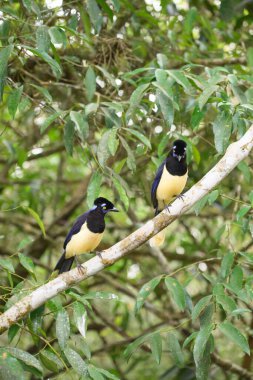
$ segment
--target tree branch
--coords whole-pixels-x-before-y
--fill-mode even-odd
[[[59,293],[87,278],[94,275],[106,267],[114,263],[134,249],[138,248],[153,236],[174,221],[174,220],[187,211],[198,201],[211,191],[215,187],[249,154],[253,146],[253,124],[242,138],[229,146],[225,154],[215,166],[196,184],[188,191],[184,195],[184,199],[178,199],[171,205],[169,213],[165,210],[127,237],[102,253],[102,261],[97,255],[83,264],[83,274],[76,268],[59,276],[46,284],[41,286],[30,294],[19,301],[8,310],[0,316],[0,330],[1,332],[7,329],[13,324],[33,310],[34,310]]]
[[[239,378],[242,379],[253,380],[253,374],[247,370],[234,363],[227,360],[221,359],[217,354],[213,353],[212,356],[214,363],[225,370],[235,374],[239,375]]]

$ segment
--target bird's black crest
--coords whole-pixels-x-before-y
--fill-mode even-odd
[[[99,206],[105,205],[107,210],[111,209],[115,208],[114,207],[113,203],[108,200],[107,199],[102,197],[99,197],[95,199],[94,204],[94,205]]]
[[[173,150],[174,150],[176,154],[182,155],[186,150],[187,145],[185,141],[181,140],[176,140],[175,142],[174,140],[173,146]]]

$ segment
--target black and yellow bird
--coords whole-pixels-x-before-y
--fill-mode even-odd
[[[93,252],[99,244],[103,236],[105,228],[105,215],[109,212],[119,212],[110,201],[103,197],[99,197],[94,201],[94,205],[90,210],[78,217],[68,234],[63,244],[64,251],[54,270],[62,273],[70,270],[73,262],[77,255]],[[78,265],[81,270],[81,266],[78,262]]]
[[[188,170],[186,160],[186,150],[187,144],[182,140],[176,140],[173,144],[173,146],[169,153],[167,157],[159,167],[152,185],[151,194],[151,198],[155,211],[155,215],[162,211],[173,199],[181,194],[186,184],[188,175]],[[150,241],[150,246],[159,246],[164,243],[165,235],[165,229],[152,238]]]

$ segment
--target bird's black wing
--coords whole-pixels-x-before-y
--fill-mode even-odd
[[[77,219],[68,233],[63,246],[64,250],[65,250],[67,245],[71,239],[73,235],[77,234],[81,229],[82,225],[86,222],[87,218],[88,215],[90,211],[87,211],[87,212],[78,217]]]
[[[166,160],[165,159],[158,169],[154,180],[152,185],[151,192],[151,198],[153,205],[156,210],[156,213],[158,210],[158,202],[156,196],[157,187],[158,187],[162,174],[164,166],[166,162]]]

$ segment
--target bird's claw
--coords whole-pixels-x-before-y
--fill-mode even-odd
[[[178,199],[184,200],[184,196],[186,196],[184,194],[180,194],[175,198]]]
[[[103,260],[101,253],[104,251],[101,252],[97,251],[95,252],[98,257],[99,255],[99,257],[101,260],[102,262]]]
[[[168,209],[172,206],[169,204],[165,206],[166,211],[170,214],[170,210]]]
[[[78,263],[77,266],[78,272],[83,275],[85,273],[85,269],[82,264]]]

